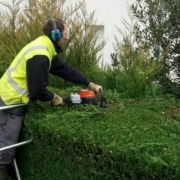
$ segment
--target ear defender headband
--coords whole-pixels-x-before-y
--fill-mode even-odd
[[[62,35],[59,29],[58,30],[56,24],[55,19],[51,19],[51,22],[52,20],[54,30],[51,31],[51,36],[54,41],[57,42],[62,38]]]

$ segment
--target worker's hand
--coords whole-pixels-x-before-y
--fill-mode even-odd
[[[102,91],[102,86],[92,83],[94,82],[89,82],[91,83],[88,85],[88,88],[97,93],[101,92],[100,91],[100,88]]]
[[[59,96],[56,94],[54,94],[54,97],[51,102],[51,105],[55,106],[59,105],[63,105],[63,99]]]

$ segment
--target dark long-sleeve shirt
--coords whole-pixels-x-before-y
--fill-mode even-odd
[[[53,92],[49,91],[47,87],[49,83],[49,73],[53,74],[66,80],[69,81],[73,82],[77,84],[81,84],[87,86],[90,82],[84,75],[77,70],[61,59],[57,56],[54,57],[51,64],[50,68],[50,63],[47,57],[43,55],[37,55],[39,56],[35,56],[27,61],[26,72],[27,70],[27,83],[29,92],[31,97],[35,98],[41,101],[50,101],[52,100],[54,95]]]

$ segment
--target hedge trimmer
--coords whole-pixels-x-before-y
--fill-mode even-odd
[[[94,92],[87,90],[81,90],[77,93],[72,93],[68,96],[65,98],[63,98],[64,103],[69,107],[73,105],[83,104],[81,105],[91,104],[96,105],[102,107],[102,108],[107,106],[105,96],[104,98],[104,93],[102,89],[99,90],[100,95],[98,95]]]

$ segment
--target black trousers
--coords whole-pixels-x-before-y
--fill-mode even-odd
[[[26,112],[25,108],[23,107],[18,107],[16,108],[12,108],[14,109],[0,111],[0,148],[6,147],[7,146],[12,145],[18,142],[20,133],[22,128],[23,122]],[[15,155],[16,149],[17,148],[14,148],[0,152],[0,170],[3,170],[7,168],[7,165],[11,164],[13,161]],[[5,105],[3,101],[0,98],[0,106],[4,106]]]

